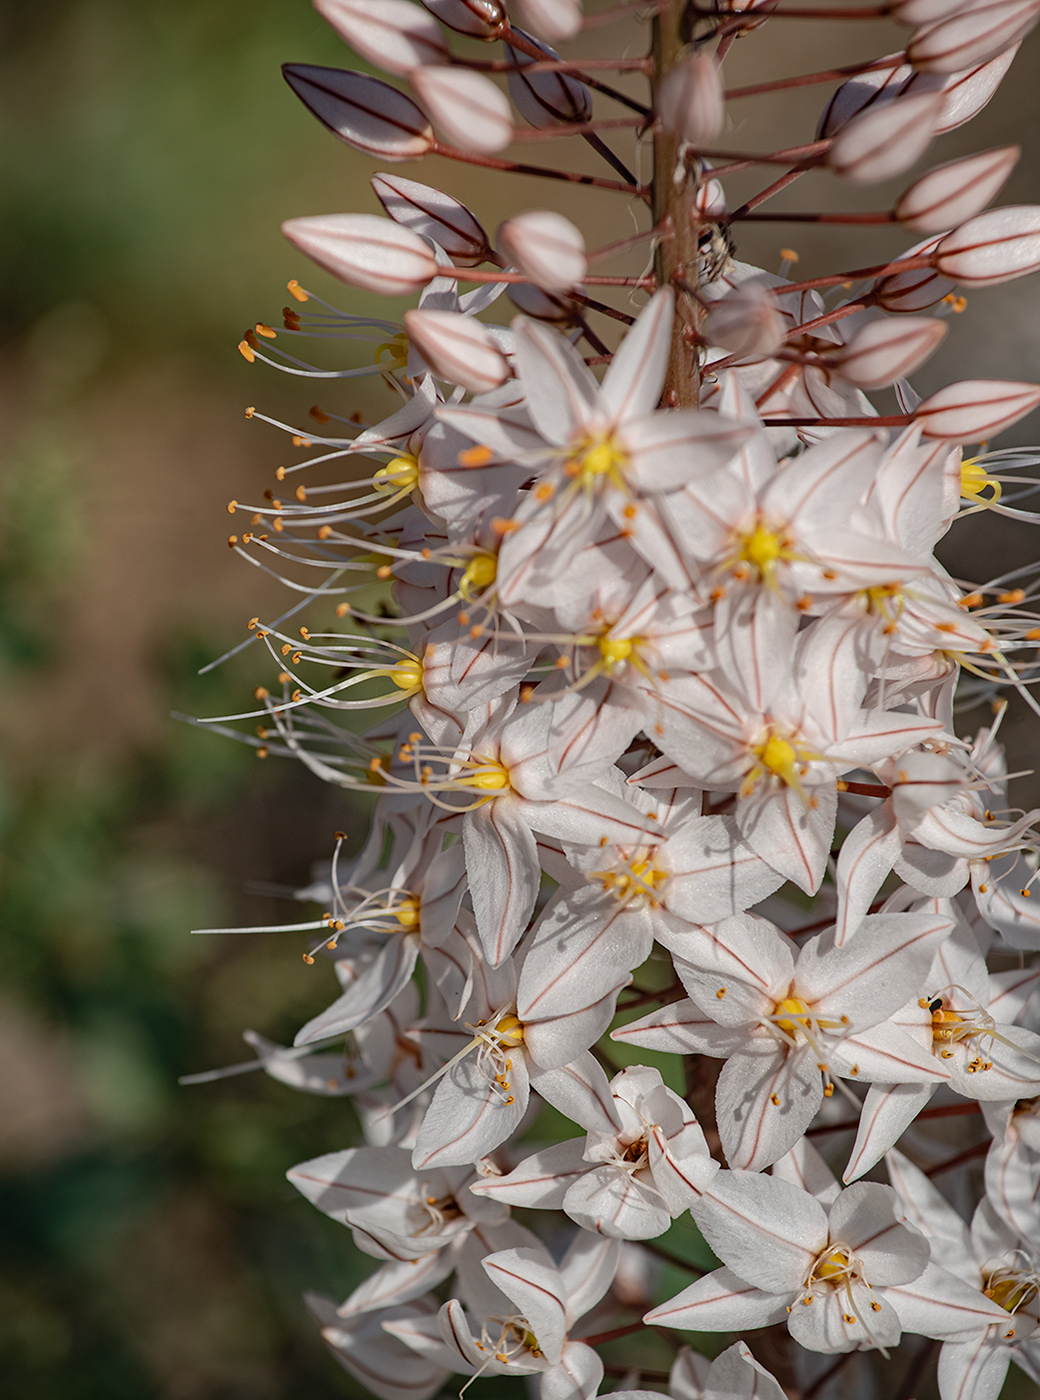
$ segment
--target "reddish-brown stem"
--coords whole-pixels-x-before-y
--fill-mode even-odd
[[[786,188],[802,175],[810,167],[801,167],[788,171],[757,194],[753,196],[729,216],[730,223],[739,218],[743,219],[748,212]]]
[[[831,147],[832,139],[828,139],[763,154],[736,152],[697,148],[696,155],[714,161],[727,161],[731,164],[714,167],[711,173],[716,176],[762,164],[790,164],[819,158]]]
[[[855,270],[822,278],[809,279],[799,283],[793,283],[770,289],[776,295],[787,295],[791,293],[830,287],[883,276],[891,276],[932,266],[932,256],[924,254],[895,260],[888,263]]]
[[[646,58],[608,58],[577,60],[552,60],[543,58],[530,64],[520,64],[507,60],[466,60],[463,66],[471,67],[486,72],[521,72],[532,74],[544,72],[569,73],[581,77],[586,70],[650,72],[651,63]],[[520,49],[521,44],[516,40],[515,31],[508,41],[512,48]]]
[[[581,1337],[576,1339],[590,1346],[595,1346],[609,1342],[645,1329],[645,1325],[642,1321],[638,1321],[599,1333]]]
[[[956,1116],[977,1115],[982,1111],[978,1103],[966,1102],[924,1109],[917,1114],[915,1121]],[[806,1136],[818,1136],[845,1131],[856,1130],[859,1126],[859,1120],[848,1119],[835,1124],[825,1124],[812,1127],[807,1130]]]
[[[876,225],[896,222],[895,214],[890,211],[873,211],[869,212],[836,214],[824,213],[797,213],[783,212],[760,214],[750,213],[732,216],[733,221],[739,217],[741,221],[752,222],[775,222],[856,225]]]
[[[991,1144],[988,1140],[966,1149],[952,1157],[926,1170],[925,1175],[931,1178],[946,1172],[966,1163],[986,1155]]]
[[[573,290],[569,295],[574,300],[588,309],[600,313],[627,325],[633,324],[635,319],[632,315],[583,295]]]
[[[904,60],[904,54],[879,59],[866,64],[856,64],[845,67],[813,73],[727,90],[725,96],[727,100],[768,94],[797,87],[833,81],[838,81],[865,73],[899,66]]]
[[[842,780],[838,780],[836,786],[838,791],[871,797],[887,798],[892,790],[886,785]]]
[[[657,227],[653,227],[595,250],[587,254],[587,260],[590,264],[606,260],[611,257],[653,238],[662,238],[670,236],[669,231]]]
[[[474,269],[464,269],[451,266],[438,265],[437,274],[457,280],[480,283],[530,283],[530,278],[521,273],[504,271],[486,271]],[[581,279],[586,283],[593,285],[635,287],[654,286],[653,278],[604,275],[591,275]]]
[[[785,339],[792,340],[802,335],[809,334],[822,327],[854,314],[874,304],[877,296],[873,293],[868,293],[844,304],[820,316],[793,328],[786,334]]]
[[[626,117],[585,123],[564,123],[544,128],[514,130],[513,142],[535,144],[577,135],[588,135],[603,131],[623,129],[632,129],[643,124],[639,117]]]
[[[431,146],[430,153],[485,168],[552,179],[635,195],[645,200],[649,199],[649,192],[641,187],[589,175],[520,163],[465,151],[436,142]]]
[[[816,1381],[803,1392],[802,1400],[810,1400],[824,1389],[830,1382],[849,1362],[855,1352],[849,1351],[842,1355],[818,1377]]]
[[[665,1262],[700,1276],[706,1273],[704,1269],[673,1256],[661,1247],[648,1240],[642,1240],[638,1243],[651,1254]]]
[[[888,13],[888,6],[852,7],[841,9],[814,8],[806,7],[778,7],[769,10],[769,17],[807,19],[864,20],[884,18]],[[702,9],[695,6],[694,13],[706,17],[717,17],[717,11]],[[757,11],[740,12],[744,23]]]

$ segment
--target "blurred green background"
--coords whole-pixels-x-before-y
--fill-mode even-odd
[[[5,0],[0,6],[0,708],[5,738],[0,790],[0,1386],[17,1399],[322,1400],[354,1389],[322,1349],[298,1299],[308,1285],[344,1295],[355,1279],[346,1234],[305,1204],[282,1178],[291,1163],[347,1144],[354,1129],[348,1101],[309,1099],[257,1075],[185,1090],[176,1076],[245,1058],[239,1032],[248,1025],[283,1040],[328,999],[330,985],[300,963],[298,946],[274,937],[191,939],[190,927],[288,920],[293,908],[257,890],[262,883],[301,884],[338,827],[358,827],[345,799],[289,765],[258,764],[249,751],[171,722],[170,710],[209,714],[237,706],[267,670],[254,654],[202,679],[196,669],[241,637],[248,616],[275,612],[285,595],[226,551],[226,500],[257,498],[288,449],[276,432],[242,417],[247,403],[298,422],[314,393],[242,360],[234,350],[243,325],[278,318],[286,278],[305,274],[277,231],[285,216],[374,206],[366,182],[372,166],[323,134],[280,80],[281,60],[346,63],[345,51],[304,0]],[[958,343],[978,348],[987,373],[1036,379],[1036,303],[1015,284]],[[968,131],[966,150],[1008,139],[1009,118],[1036,128],[1037,89],[1028,64],[989,132]],[[385,413],[392,401],[379,385],[339,394],[339,408]],[[481,181],[478,207],[492,229],[514,190]],[[600,197],[567,195],[586,221],[598,218]],[[443,182],[461,196],[479,188],[465,169]],[[769,113],[737,128],[751,142],[769,128]],[[525,180],[519,202],[547,203],[546,190]],[[746,255],[779,241],[756,230]],[[944,377],[959,377],[951,349]]]

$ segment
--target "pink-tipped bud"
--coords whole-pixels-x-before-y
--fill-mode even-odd
[[[581,0],[510,0],[510,7],[521,24],[550,40],[557,41],[570,39],[578,33],[582,25],[583,11]]]
[[[992,200],[1006,181],[1021,153],[1021,147],[1009,145],[943,164],[928,172],[908,187],[895,203],[895,216],[904,226],[916,232],[928,234],[951,229],[978,213]]]
[[[956,9],[954,13],[916,30],[907,46],[907,59],[920,72],[955,73],[998,56],[1025,36],[1035,25],[1040,17],[1040,0],[974,0],[970,5]]]
[[[836,358],[843,377],[861,389],[872,390],[883,388],[910,374],[932,354],[947,333],[948,323],[934,318],[920,317],[906,317],[895,320],[876,320],[862,327],[850,340]]]
[[[340,139],[354,148],[389,161],[403,161],[417,158],[429,152],[435,144],[432,129],[426,116],[410,98],[382,80],[360,72],[301,64],[285,64],[282,70],[287,82],[312,113]]]
[[[876,303],[883,310],[894,313],[912,313],[924,310],[936,305],[954,292],[956,284],[940,275],[932,265],[880,278],[872,290]],[[902,256],[909,258],[933,254],[940,240],[933,238],[911,248]]]
[[[435,376],[475,393],[484,393],[496,388],[509,377],[509,365],[484,325],[472,317],[456,312],[417,309],[405,312],[404,323],[411,343],[427,363]]]
[[[493,154],[508,145],[513,135],[512,110],[508,98],[488,77],[476,71],[455,67],[428,67],[416,70],[410,75],[413,88],[431,117],[437,130],[457,148],[482,154]]]
[[[904,96],[918,95],[927,92],[941,92],[945,100],[933,134],[940,135],[967,123],[987,105],[1007,71],[1016,51],[1013,47],[991,61],[954,74],[918,73],[908,63],[877,70],[851,78],[835,92],[823,114],[818,131],[819,138],[832,137],[857,113]]]
[[[1040,404],[1040,385],[1020,382],[993,380],[967,380],[946,386],[920,403],[914,414],[915,420],[921,424],[923,436],[953,442],[970,443],[986,441],[1022,418]]]
[[[992,286],[1030,273],[1040,268],[1040,205],[1006,207],[988,211],[968,221],[941,240],[935,253],[935,266],[943,274],[968,287]]]
[[[874,183],[900,173],[915,163],[930,144],[943,103],[942,94],[926,93],[902,97],[857,114],[841,128],[827,156],[827,163],[837,174],[856,183]]]
[[[386,295],[409,295],[421,290],[437,275],[438,267],[431,248],[418,234],[388,219],[368,214],[342,214],[291,219],[282,225],[282,233],[312,260],[343,282]]]
[[[574,287],[587,272],[584,240],[580,231],[562,215],[550,210],[530,210],[507,220],[499,227],[496,240],[501,253],[538,287],[546,292],[564,292]]]
[[[663,79],[657,101],[657,115],[664,127],[694,146],[710,144],[722,128],[724,113],[724,97],[717,64],[706,53],[690,52]]]
[[[704,332],[709,342],[742,357],[772,355],[784,341],[786,324],[765,279],[753,277],[740,283],[712,304]]]
[[[975,4],[978,0],[892,0],[889,7],[893,18],[899,22],[912,27],[929,24],[947,17],[959,10],[967,8]]]
[[[585,85],[566,73],[526,71],[537,59],[507,45],[506,52],[510,62],[519,65],[518,70],[509,72],[508,81],[510,95],[517,109],[531,126],[542,129],[561,124],[585,123],[592,117],[592,95]],[[555,50],[528,35],[523,35],[550,60],[560,58]]]
[[[396,74],[406,74],[416,67],[447,63],[451,55],[440,27],[430,14],[418,9],[408,0],[314,0],[315,8],[332,27],[357,53],[384,70]]]
[[[505,6],[497,0],[421,0],[422,5],[446,26],[456,32],[487,41],[499,38],[508,25]]]
[[[461,267],[475,266],[487,260],[491,252],[488,236],[473,214],[459,201],[441,191],[403,177],[381,173],[373,176],[371,182],[377,197],[391,219],[434,241],[443,249],[454,265]]]

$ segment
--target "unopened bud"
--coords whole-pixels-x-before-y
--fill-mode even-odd
[[[955,290],[955,283],[939,274],[932,265],[880,278],[873,288],[873,300],[881,309],[895,313],[912,313],[924,310],[936,305]],[[917,245],[906,252],[903,257],[909,259],[933,254],[940,240],[933,238]]]
[[[916,30],[907,46],[907,59],[921,72],[955,73],[995,58],[1022,39],[1035,25],[1040,17],[1040,0],[975,0],[970,5],[956,8],[954,13]]]
[[[695,147],[710,144],[722,128],[724,112],[724,97],[717,64],[707,54],[693,51],[669,71],[662,82],[656,105],[658,117],[664,127]]]
[[[1040,268],[1040,205],[996,208],[969,220],[940,241],[935,254],[935,266],[943,274],[968,287],[992,286],[1028,274]]]
[[[827,163],[837,174],[856,183],[874,183],[900,173],[915,163],[925,151],[933,138],[935,125],[944,103],[940,93],[924,93],[900,98],[857,114],[841,128],[827,156]]]
[[[404,319],[410,342],[427,363],[435,376],[475,393],[485,393],[497,387],[509,377],[508,363],[494,342],[488,328],[472,317],[455,312],[417,310],[406,311]]]
[[[714,222],[724,218],[727,212],[726,198],[721,182],[713,178],[705,181],[699,185],[694,195],[692,216],[696,225],[706,222]]]
[[[461,149],[486,154],[501,150],[513,137],[512,111],[508,98],[491,80],[481,73],[464,68],[439,66],[418,69],[410,75],[413,88],[429,113],[436,127],[452,144]]]
[[[404,161],[425,155],[434,145],[433,131],[426,116],[411,99],[387,83],[364,73],[302,64],[285,64],[282,70],[286,80],[310,111],[339,138],[354,148],[389,161]]]
[[[969,443],[985,441],[1013,424],[1030,412],[1040,403],[1040,385],[1002,380],[967,380],[946,386],[920,403],[914,414],[915,420],[921,424],[924,436],[941,440]]]
[[[1014,56],[1014,47],[990,61],[953,74],[916,72],[908,63],[880,69],[851,78],[835,92],[823,114],[818,131],[819,138],[833,137],[858,112],[882,105],[899,97],[934,92],[943,93],[943,106],[935,125],[934,135],[940,135],[964,125],[985,108],[1000,84]]]
[[[420,0],[425,8],[445,25],[456,32],[486,40],[497,39],[508,24],[504,5],[497,0]]]
[[[561,327],[572,327],[580,323],[577,304],[571,298],[546,292],[529,283],[509,283],[505,293],[517,308],[531,318]]]
[[[344,214],[291,219],[282,225],[282,231],[290,241],[320,266],[345,283],[389,295],[410,295],[422,289],[437,275],[437,264],[432,251],[423,238],[391,220],[369,214]]]
[[[507,45],[506,51],[508,59],[520,67],[508,74],[509,92],[515,106],[528,123],[537,128],[546,128],[561,124],[574,124],[588,122],[592,115],[591,93],[585,85],[568,74],[548,71],[531,73],[526,70],[539,60]],[[523,35],[550,60],[560,58],[555,50],[528,35]]]
[[[754,277],[740,283],[712,304],[704,332],[710,342],[739,356],[768,356],[775,352],[784,340],[786,325],[775,298],[770,294],[767,279]]]
[[[580,231],[562,215],[550,210],[530,210],[506,221],[498,228],[497,241],[501,253],[538,287],[547,292],[562,292],[573,288],[587,272],[584,240]]]
[[[488,236],[473,214],[459,201],[441,191],[400,176],[380,173],[372,177],[372,185],[377,197],[391,219],[434,241],[443,249],[454,265],[461,267],[474,266],[486,260],[491,252]]]
[[[577,34],[582,25],[583,11],[581,0],[510,0],[510,8],[516,15],[521,24],[550,40],[567,40]]]
[[[314,0],[315,8],[332,27],[355,51],[374,64],[391,73],[406,74],[418,66],[448,63],[451,55],[440,27],[432,17],[406,0]]]
[[[951,229],[984,209],[1000,190],[1021,154],[1020,146],[1009,145],[943,164],[928,172],[908,187],[895,203],[895,217],[906,227],[920,233],[933,233]]]
[[[893,320],[884,319],[871,322],[856,332],[836,358],[843,377],[861,389],[870,390],[879,389],[909,375],[929,357],[946,335],[949,324],[936,318],[906,317]]]

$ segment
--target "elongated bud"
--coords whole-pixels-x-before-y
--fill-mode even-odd
[[[517,109],[529,124],[537,128],[546,128],[556,125],[588,122],[592,115],[591,93],[585,85],[568,74],[549,72],[530,72],[524,71],[539,60],[507,45],[506,52],[510,61],[520,66],[519,70],[508,73],[509,92]],[[558,58],[556,51],[530,36],[525,35],[549,60]]]
[[[874,183],[900,173],[915,163],[930,144],[943,103],[942,94],[926,93],[903,97],[858,114],[842,127],[827,156],[827,163],[837,174],[856,183]]]
[[[705,334],[711,343],[740,356],[769,356],[783,343],[786,325],[765,279],[753,277],[739,284],[713,303],[705,327]]]
[[[916,30],[907,46],[907,58],[921,72],[953,73],[996,57],[1021,40],[1035,25],[1040,17],[1040,0],[975,0],[971,5],[957,8],[954,13]]]
[[[934,130],[934,135],[941,135],[966,123],[984,109],[994,94],[1013,60],[1015,47],[989,61],[955,74],[922,73],[905,64],[858,75],[841,86],[834,94],[823,114],[818,131],[820,138],[833,136],[858,112],[884,104],[902,95],[909,96],[929,92],[942,92],[944,102]]]
[[[580,231],[562,215],[550,210],[530,210],[506,221],[499,227],[496,240],[501,253],[538,287],[547,292],[562,292],[573,288],[587,272],[584,239]]]
[[[572,327],[580,323],[577,304],[571,298],[546,292],[532,284],[524,283],[509,283],[506,289],[507,296],[519,310],[531,318],[561,327]]]
[[[694,146],[709,144],[721,131],[724,114],[724,97],[717,64],[705,53],[691,52],[664,77],[657,101],[657,115],[664,126]]]
[[[451,143],[461,149],[487,154],[500,150],[509,143],[513,134],[512,111],[508,98],[491,80],[479,72],[457,67],[428,67],[416,70],[411,75],[412,85],[440,133]]]
[[[515,13],[521,24],[550,40],[558,41],[572,38],[580,30],[583,18],[582,0],[510,0],[510,9]]]
[[[504,5],[495,0],[420,0],[425,8],[446,26],[456,32],[488,41],[497,39],[508,26]]]
[[[976,0],[891,0],[890,9],[893,18],[899,22],[912,27],[925,25],[947,17],[958,10],[971,6]]]
[[[433,130],[426,116],[410,98],[382,80],[360,72],[300,64],[285,64],[282,70],[286,80],[310,111],[338,137],[353,148],[389,161],[404,161],[425,155],[434,145]]]
[[[723,219],[727,212],[727,206],[724,189],[720,181],[713,178],[704,181],[698,187],[694,195],[692,212],[696,223],[711,222]]]
[[[380,173],[372,177],[372,185],[377,197],[391,219],[436,242],[457,267],[475,266],[487,260],[491,252],[489,239],[483,228],[469,209],[453,197],[433,188],[400,176]]]
[[[1040,205],[1006,207],[989,211],[971,219],[942,239],[936,250],[935,265],[939,271],[968,287],[992,286],[1028,274],[1040,268]]]
[[[457,312],[418,310],[406,311],[404,320],[411,344],[417,349],[437,377],[475,393],[484,393],[496,388],[509,377],[508,363],[495,344],[488,330],[481,322]]]
[[[419,9],[408,0],[314,0],[315,8],[345,41],[359,54],[382,69],[395,74],[406,74],[416,67],[449,62],[451,55],[440,27],[431,15]]]
[[[936,305],[955,290],[956,284],[943,276],[931,265],[879,279],[872,290],[876,304],[884,310],[895,313],[911,313],[924,310]],[[907,258],[933,254],[940,240],[933,238],[911,248],[903,256]]]
[[[1003,186],[1021,153],[1021,147],[1009,145],[943,164],[926,173],[906,189],[896,202],[894,213],[903,226],[920,233],[934,233],[954,228],[986,207]]]
[[[348,284],[388,295],[408,295],[419,291],[437,275],[437,264],[430,246],[418,234],[388,219],[369,214],[342,214],[291,219],[282,225],[282,231],[290,241],[321,267]]]
[[[965,443],[985,441],[1010,426],[1033,410],[1040,402],[1040,385],[1021,382],[977,379],[957,382],[943,388],[920,403],[914,415],[926,437]]]
[[[843,376],[858,387],[867,390],[880,389],[913,372],[933,353],[948,331],[948,323],[934,318],[920,317],[907,317],[894,320],[879,320],[863,326],[849,341],[837,358]]]

